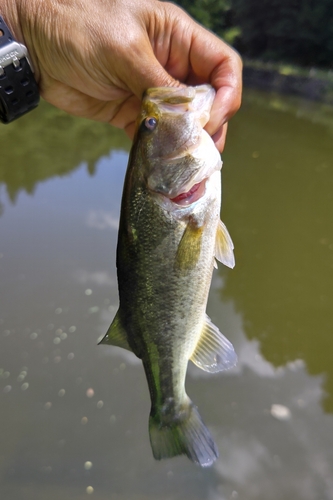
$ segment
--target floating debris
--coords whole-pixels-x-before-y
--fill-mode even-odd
[[[93,465],[91,461],[86,461],[84,465],[84,469],[86,470],[90,470],[91,469]]]
[[[291,413],[289,409],[285,406],[278,404],[273,404],[271,407],[271,408],[270,412],[273,417],[279,420],[289,420],[291,417]]]
[[[92,294],[92,290],[90,289],[86,289],[84,293],[86,294],[84,295],[90,296]]]
[[[92,398],[94,395],[94,390],[91,388],[89,388],[88,390],[87,388],[86,395],[88,398]]]
[[[49,410],[52,406],[52,403],[51,402],[47,402],[46,404],[45,402],[44,408],[45,410]]]
[[[23,381],[27,375],[27,371],[21,371],[21,372],[17,379],[18,382],[23,382]]]
[[[104,403],[101,399],[99,402],[98,400],[97,407],[99,409],[101,409],[104,405]]]
[[[93,494],[94,492],[94,488],[92,486],[88,486],[86,489],[87,494]]]
[[[64,396],[66,392],[65,389],[61,389],[60,391],[59,389],[58,395],[59,397],[63,397]]]
[[[100,308],[97,306],[93,306],[92,308],[91,306],[88,310],[88,313],[91,314],[96,313],[98,312]]]

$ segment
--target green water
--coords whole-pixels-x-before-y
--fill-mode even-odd
[[[223,218],[235,242],[236,267],[233,271],[220,267],[214,276],[208,310],[213,320],[234,344],[240,360],[236,369],[226,374],[208,375],[190,365],[186,386],[217,442],[221,456],[213,468],[203,471],[183,457],[161,462],[153,461],[148,438],[149,395],[141,364],[131,354],[116,348],[95,345],[112,320],[118,302],[115,253],[121,191],[130,144],[122,133],[103,125],[69,117],[46,105],[11,125],[0,127],[0,498],[11,500],[79,500],[87,498],[118,500],[333,500],[333,201],[333,110],[317,104],[246,91],[242,109],[230,124],[223,170]]]

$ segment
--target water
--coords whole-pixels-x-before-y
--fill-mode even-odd
[[[234,344],[240,359],[237,368],[228,374],[208,375],[190,365],[186,389],[199,408],[219,447],[220,457],[213,469],[201,470],[184,457],[156,463],[152,457],[148,436],[149,395],[141,364],[131,354],[116,348],[95,345],[110,323],[117,306],[115,253],[121,191],[130,143],[123,134],[103,125],[69,117],[46,105],[10,126],[0,128],[1,161],[0,173],[0,497],[12,500],[49,500],[94,498],[98,500],[232,500],[333,500],[333,281],[332,168],[333,110],[328,107],[256,92],[246,92],[243,108],[231,122],[223,169],[223,217],[236,246],[236,269],[220,268],[214,275],[208,310],[213,320]]]

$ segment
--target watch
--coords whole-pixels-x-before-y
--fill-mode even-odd
[[[27,48],[22,44],[15,41],[8,27],[0,15],[0,121],[4,123],[9,123],[33,109],[38,105],[40,97],[38,86],[33,74],[33,68],[29,58]]]

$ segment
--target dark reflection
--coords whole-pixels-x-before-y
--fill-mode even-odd
[[[332,331],[333,315],[332,305],[333,295],[333,235],[332,212],[333,191],[332,124],[332,109],[324,108],[314,116],[306,103],[299,102],[282,109],[277,98],[259,100],[257,93],[249,93],[242,109],[234,119],[230,128],[227,147],[224,157],[224,218],[234,240],[236,251],[236,268],[233,272],[223,271],[227,277],[223,298],[232,298],[244,318],[244,328],[248,337],[260,341],[262,354],[277,367],[291,360],[304,359],[310,374],[326,373],[324,409],[329,412],[333,412],[333,365],[332,361],[333,339]]]
[[[55,176],[65,176],[85,162],[90,174],[94,174],[96,161],[102,156],[108,154],[111,149],[129,150],[130,142],[124,132],[109,125],[73,117],[43,102],[40,106],[32,113],[11,124],[0,129],[0,140],[2,156],[0,164],[0,185],[5,184],[8,195],[12,202],[14,202],[20,189],[32,194],[38,183]]]

